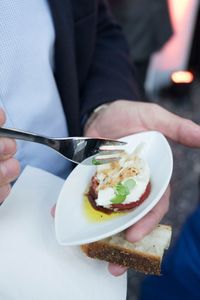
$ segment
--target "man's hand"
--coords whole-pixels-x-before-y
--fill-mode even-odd
[[[135,102],[122,100],[118,100],[110,104],[106,109],[101,111],[87,129],[85,133],[86,136],[98,136],[116,139],[127,135],[148,130],[154,130],[159,131],[169,138],[177,142],[190,147],[200,147],[200,126],[189,120],[179,117],[156,104],[140,102]],[[168,210],[169,204],[170,189],[168,188],[156,206],[143,218],[127,230],[126,234],[126,238],[130,241],[134,242],[141,239],[147,234],[152,231],[154,227],[158,224]],[[112,274],[117,276],[125,272],[126,268],[110,264],[109,265],[109,269]]]
[[[200,126],[189,120],[178,116],[166,110],[157,104],[140,102],[135,102],[123,100],[119,100],[108,105],[106,109],[99,113],[97,117],[90,126],[85,133],[85,136],[98,136],[110,138],[119,138],[131,134],[148,130],[155,130],[159,131],[169,138],[177,142],[190,147],[200,147]]]
[[[16,152],[16,144],[15,140],[6,138],[0,138],[0,203],[2,203],[8,195],[10,191],[11,188],[10,183],[19,175],[20,169],[19,163],[15,158],[14,160],[13,156]],[[0,126],[4,125],[5,119],[5,115],[2,109],[0,109]]]

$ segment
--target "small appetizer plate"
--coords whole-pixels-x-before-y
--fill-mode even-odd
[[[139,156],[148,162],[150,170],[150,174],[151,192],[144,202],[137,207],[125,213],[118,213],[111,217],[105,218],[102,214],[102,220],[91,220],[85,208],[84,198],[92,177],[96,171],[96,166],[91,166],[77,165],[67,178],[62,188],[57,201],[55,216],[55,230],[58,243],[62,245],[79,245],[96,241],[115,234],[124,230],[134,224],[149,212],[158,202],[164,193],[169,183],[172,173],[173,165],[173,161],[171,149],[166,139],[161,133],[154,131],[148,131],[127,136],[121,139],[119,139],[128,143],[123,147],[128,153],[132,153],[134,149],[142,144],[143,146]]]

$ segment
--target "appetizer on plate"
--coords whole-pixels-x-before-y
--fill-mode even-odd
[[[88,198],[91,204],[95,209],[108,213],[114,212],[125,211],[132,209],[139,205],[148,197],[151,188],[150,183],[150,170],[147,162],[139,156],[138,149],[142,150],[141,149],[141,144],[131,155],[125,152],[122,154],[120,160],[115,161],[110,163],[101,165],[97,165],[96,174],[92,177],[91,182],[89,187]]]

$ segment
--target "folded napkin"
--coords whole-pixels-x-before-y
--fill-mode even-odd
[[[31,167],[27,167],[14,185],[9,196],[0,208],[0,299],[5,300],[67,300],[71,299],[76,300],[126,300],[126,275],[121,276],[116,278],[109,274],[106,263],[90,259],[84,256],[78,247],[65,247],[59,246],[55,238],[54,221],[50,213],[51,208],[55,203],[64,181],[57,177],[42,170]]]

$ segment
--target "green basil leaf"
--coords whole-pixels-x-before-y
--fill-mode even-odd
[[[92,164],[95,165],[101,165],[101,162],[97,160],[94,158],[92,160]]]
[[[116,195],[127,196],[129,194],[129,190],[126,186],[121,183],[118,183],[114,188]]]
[[[133,189],[135,187],[136,183],[134,179],[129,179],[123,183],[124,186],[128,188],[129,191]]]
[[[112,200],[111,198],[111,202],[114,204],[119,204],[123,202],[125,200],[126,196],[125,195],[121,195],[117,194]]]

